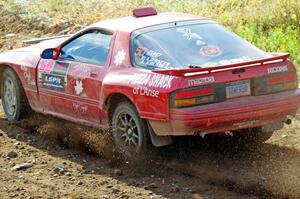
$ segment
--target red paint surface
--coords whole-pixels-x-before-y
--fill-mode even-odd
[[[138,8],[133,10],[133,16],[138,17],[142,17],[154,15],[157,15],[157,11],[152,7],[149,7],[145,8]]]
[[[190,87],[188,81],[206,77],[213,76],[214,83],[237,81],[261,76],[268,75],[268,68],[286,65],[289,71],[295,71],[295,67],[288,59],[287,53],[270,59],[218,67],[218,71],[200,68],[176,70],[152,71],[135,68],[130,63],[130,35],[132,31],[141,28],[163,23],[188,20],[195,20],[200,18],[191,15],[171,14],[157,14],[159,15],[137,18],[129,17],[103,21],[92,25],[87,28],[102,28],[114,31],[113,38],[107,62],[104,66],[100,66],[64,60],[40,60],[40,53],[47,48],[54,48],[59,49],[62,44],[72,39],[75,35],[70,38],[43,42],[37,45],[0,54],[0,64],[10,66],[15,70],[21,81],[32,108],[37,111],[94,127],[108,128],[108,107],[106,103],[112,94],[121,94],[127,97],[136,107],[141,117],[149,120],[157,135],[178,135],[193,134],[197,132],[218,132],[264,125],[280,121],[290,114],[294,114],[300,105],[300,92],[296,90],[261,96],[247,96],[228,100],[224,102],[187,108],[170,108],[170,93],[176,90]],[[42,83],[40,73],[50,73],[58,62],[68,63],[68,67],[64,76],[66,83],[63,91],[58,91],[45,88]],[[170,87],[154,86],[148,83],[156,78],[172,79]],[[115,65],[114,58],[122,49],[126,52],[125,58],[120,65]],[[230,69],[244,67],[245,71],[234,75]],[[189,76],[183,76],[187,73],[208,71],[208,73]],[[245,121],[255,121],[250,124],[238,125]],[[280,61],[275,63],[268,63],[275,59]],[[62,66],[58,70],[64,70]],[[212,91],[204,91],[210,93]]]

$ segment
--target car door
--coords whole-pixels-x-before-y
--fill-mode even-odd
[[[106,68],[107,58],[108,57],[112,33],[106,31],[96,30],[89,30],[79,36],[63,45],[61,48],[59,56],[57,60],[41,60],[38,67],[38,75],[39,79],[38,83],[39,89],[40,99],[44,106],[44,111],[64,118],[73,120],[75,121],[79,119],[91,123],[100,122],[102,113],[99,107],[99,100],[101,87]]]

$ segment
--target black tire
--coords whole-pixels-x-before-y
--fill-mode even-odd
[[[148,131],[147,123],[139,117],[139,115],[135,107],[129,102],[124,101],[120,103],[116,108],[113,114],[112,119],[112,128],[113,140],[117,148],[121,154],[127,158],[133,159],[137,157],[146,156],[150,154],[153,148],[150,141],[150,137]]]
[[[31,111],[28,101],[21,83],[16,73],[10,68],[6,68],[3,73],[2,77],[1,88],[1,93],[2,105],[8,121],[11,123],[15,122],[19,120],[26,115]]]
[[[264,132],[260,129],[262,128],[251,128],[253,129],[248,129],[242,130],[238,132],[234,132],[234,139],[238,141],[243,143],[258,144],[262,143],[266,141],[273,135],[273,131],[268,132]]]

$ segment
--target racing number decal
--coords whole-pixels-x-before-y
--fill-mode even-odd
[[[44,60],[42,61],[41,62],[39,68],[39,72],[47,73],[51,73],[53,70],[55,63],[55,62],[51,60],[52,61]]]

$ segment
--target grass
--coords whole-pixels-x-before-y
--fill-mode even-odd
[[[13,0],[8,0],[3,4],[9,9],[21,9],[24,14],[29,18],[36,17],[45,22],[50,27],[54,27],[67,22],[68,26],[81,25],[87,25],[102,19],[130,15],[132,9],[138,7],[151,6],[155,7],[162,12],[170,11],[190,13],[211,18],[226,26],[229,29],[260,48],[268,52],[287,52],[291,53],[291,59],[300,66],[300,0],[201,0],[191,0],[187,1],[183,0],[111,0],[104,1],[92,0],[29,0],[25,5],[15,5]]]

